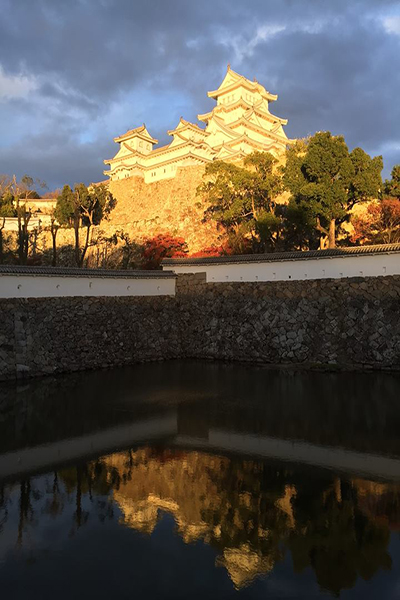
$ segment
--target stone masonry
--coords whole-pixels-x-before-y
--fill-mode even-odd
[[[355,369],[364,368],[400,370],[400,276],[330,280],[247,283],[205,283],[204,274],[178,276],[176,297],[7,299],[0,301],[0,378],[4,379],[124,365],[145,361],[179,358],[200,358],[258,362],[271,365]]]
[[[190,252],[195,252],[220,243],[220,234],[212,222],[203,222],[204,207],[196,193],[197,188],[203,181],[204,167],[181,167],[174,178],[147,184],[139,177],[132,177],[118,181],[109,182],[109,189],[117,200],[116,208],[111,212],[109,221],[103,221],[101,227],[110,234],[117,230],[122,230],[129,234],[131,238],[140,241],[150,238],[160,233],[168,233],[174,236],[182,237],[187,243]]]

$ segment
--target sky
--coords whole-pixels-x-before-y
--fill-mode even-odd
[[[216,102],[207,97],[207,91],[217,88],[225,75],[227,64],[250,79],[255,78],[279,98],[270,107],[272,113],[289,120],[285,133],[291,138],[303,137],[322,130],[344,135],[350,149],[359,146],[372,155],[383,154],[386,178],[394,164],[400,164],[400,0],[386,0],[153,0],[0,0],[0,173],[31,176],[47,182],[49,189],[82,181],[86,184],[105,179],[103,160],[114,156],[118,148],[112,138],[144,123],[161,144],[171,141],[166,131],[175,127],[181,116],[195,122],[198,114],[210,110]]]

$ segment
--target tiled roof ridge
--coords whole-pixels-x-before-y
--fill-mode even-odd
[[[302,251],[282,252],[259,254],[237,255],[231,255],[212,257],[177,258],[163,259],[162,264],[167,266],[172,265],[233,263],[260,262],[275,262],[289,260],[300,260],[342,257],[370,254],[395,252],[400,253],[400,243],[388,244],[365,246],[358,246],[320,250]]]
[[[163,278],[172,278],[176,275],[171,271],[153,270],[149,271],[143,270],[118,270],[96,269],[82,269],[71,267],[30,266],[20,265],[0,265],[0,275],[35,275],[58,276],[67,276],[93,278],[113,278],[136,279]]]

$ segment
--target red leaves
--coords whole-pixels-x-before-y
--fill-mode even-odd
[[[190,256],[191,258],[212,257],[216,257],[221,256],[228,253],[225,250],[224,246],[220,245],[222,246],[214,247],[208,247],[196,252],[191,254]]]
[[[393,197],[387,197],[382,199],[379,203],[371,203],[368,208],[366,214],[355,218],[352,221],[354,232],[351,238],[351,242],[358,242],[362,244],[375,243],[395,243],[400,241],[400,199]]]
[[[159,268],[161,263],[164,258],[184,258],[190,256],[190,258],[213,257],[243,253],[243,249],[247,252],[251,251],[251,242],[245,239],[241,241],[243,248],[236,248],[228,241],[218,246],[207,247],[201,250],[188,255],[188,249],[187,244],[183,238],[179,237],[175,237],[168,233],[164,234],[159,234],[152,238],[145,241],[142,251],[142,260],[141,265],[143,269],[155,269]]]
[[[180,237],[175,237],[168,233],[163,234],[159,234],[152,238],[145,241],[142,252],[142,269],[159,269],[161,262],[164,258],[174,258],[187,256],[188,249],[186,241]]]

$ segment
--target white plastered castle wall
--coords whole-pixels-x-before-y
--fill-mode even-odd
[[[32,298],[55,297],[105,297],[150,296],[175,296],[175,278],[124,278],[110,277],[104,278],[94,277],[43,275],[7,274],[1,273],[0,278],[0,298]]]
[[[400,251],[396,253],[384,253],[348,256],[287,260],[268,262],[230,262],[194,264],[167,264],[163,268],[169,270],[173,270],[177,275],[187,273],[206,273],[206,282],[250,282],[304,280],[315,280],[332,278],[336,279],[354,277],[372,277],[377,276],[400,275]]]

